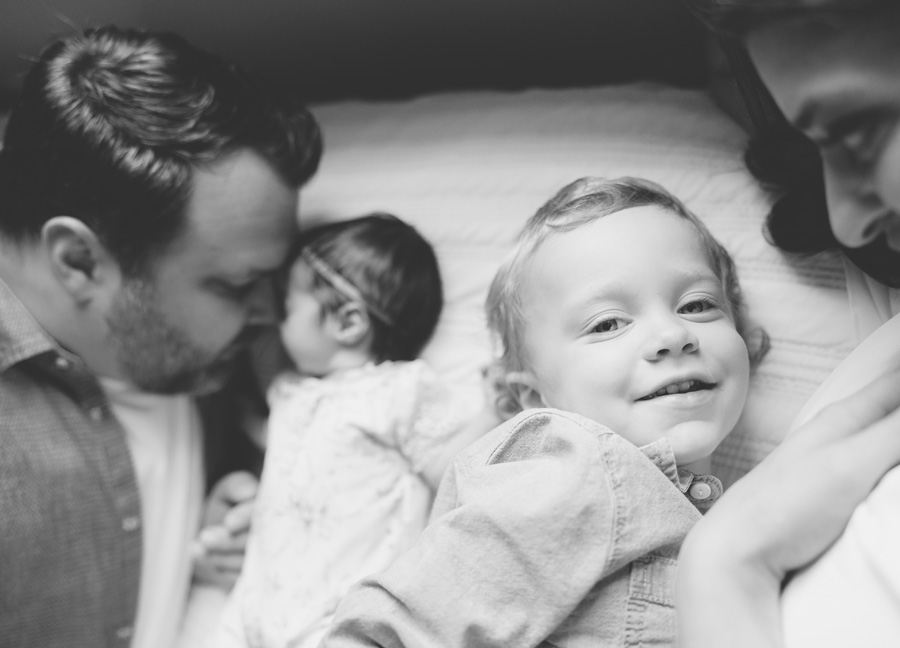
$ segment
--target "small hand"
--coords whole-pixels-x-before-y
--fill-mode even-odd
[[[234,472],[223,477],[212,490],[208,497],[203,526],[193,544],[192,550],[194,557],[194,577],[200,582],[216,585],[225,589],[230,589],[238,577],[243,561],[249,531],[253,505],[258,487],[258,479],[248,472]]]

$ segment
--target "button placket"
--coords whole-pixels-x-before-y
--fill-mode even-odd
[[[137,516],[128,516],[122,519],[122,529],[127,532],[132,532],[136,530],[140,527],[140,518]]]

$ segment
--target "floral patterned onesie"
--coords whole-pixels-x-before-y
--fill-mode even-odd
[[[321,379],[285,374],[276,379],[269,391],[270,415],[266,456],[243,571],[226,605],[214,645],[220,647],[272,648],[316,646],[328,627],[338,602],[355,582],[368,575],[382,571],[415,542],[428,520],[433,494],[418,473],[460,428],[459,409],[423,360],[408,362],[387,362],[344,371]]]

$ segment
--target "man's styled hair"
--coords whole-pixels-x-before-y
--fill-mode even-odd
[[[704,223],[671,194],[660,186],[647,180],[627,177],[612,179],[585,177],[566,185],[528,220],[513,249],[501,265],[491,283],[486,302],[486,312],[489,326],[499,348],[498,366],[491,370],[502,375],[526,369],[527,360],[524,348],[524,329],[526,324],[521,292],[523,278],[532,257],[545,241],[554,235],[571,231],[611,214],[635,207],[656,205],[689,222],[696,231],[706,251],[709,264],[722,284],[730,314],[740,335],[747,341],[752,363],[759,362],[768,344],[761,330],[758,339],[751,340],[743,315],[743,298],[733,261],[727,251],[714,237]],[[498,409],[508,414],[517,408],[508,401],[510,394],[501,394]]]
[[[256,151],[290,186],[299,187],[316,171],[323,147],[316,119],[302,107],[289,105],[236,65],[199,50],[175,34],[132,30],[106,26],[54,42],[46,48],[27,76],[11,113],[0,158],[0,236],[19,242],[37,239],[46,220],[58,215],[74,216],[90,227],[128,275],[145,272],[154,255],[175,239],[185,224],[185,210],[192,188],[192,170],[242,148]]]
[[[335,311],[349,299],[348,292],[357,291],[367,309],[373,334],[370,352],[376,361],[416,359],[433,334],[443,307],[443,290],[438,261],[431,245],[415,228],[390,214],[377,212],[359,218],[315,226],[302,233],[291,259],[300,258],[311,265],[314,272],[313,292],[323,307],[323,313]],[[349,283],[349,290],[341,290]]]

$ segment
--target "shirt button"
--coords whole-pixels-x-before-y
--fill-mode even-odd
[[[139,517],[135,516],[130,516],[122,519],[122,527],[124,531],[128,532],[135,531],[140,525],[140,521]]]
[[[133,633],[133,629],[132,626],[123,626],[116,630],[116,635],[118,639],[123,640],[130,639]]]
[[[55,365],[58,369],[63,370],[67,370],[70,366],[70,362],[66,359],[58,355],[55,359]]]
[[[697,500],[706,500],[712,495],[712,489],[710,485],[702,482],[698,482],[691,485],[689,489],[689,492],[692,497]]]
[[[91,419],[98,422],[102,420],[104,416],[103,409],[98,406],[89,409],[88,414]]]

